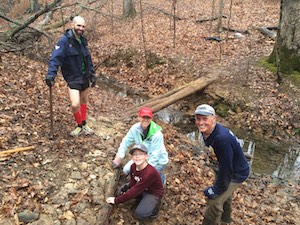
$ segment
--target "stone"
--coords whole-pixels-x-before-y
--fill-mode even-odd
[[[19,221],[26,223],[33,222],[39,219],[39,214],[28,210],[26,210],[24,211],[19,213],[18,215]]]
[[[75,179],[78,180],[82,179],[81,173],[78,171],[73,171],[71,174],[71,179]]]
[[[49,216],[45,214],[41,214],[39,219],[36,221],[31,223],[31,225],[53,225],[54,221],[53,223],[53,219]]]

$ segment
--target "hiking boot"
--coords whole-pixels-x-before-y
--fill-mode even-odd
[[[92,134],[95,132],[87,125],[83,125],[82,130],[88,135]]]
[[[70,134],[71,136],[76,137],[78,136],[83,132],[83,128],[82,128],[78,126],[78,127],[75,128]]]

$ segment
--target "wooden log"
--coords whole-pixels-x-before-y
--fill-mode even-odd
[[[5,155],[18,152],[22,151],[31,150],[35,148],[35,146],[30,146],[28,147],[18,148],[4,151],[0,151],[0,155]]]
[[[270,30],[266,27],[261,27],[256,29],[258,29],[258,31],[259,31],[264,35],[271,38],[271,39],[275,40],[277,35],[276,32],[274,32]]]
[[[154,112],[156,112],[182,99],[202,89],[210,84],[218,78],[218,74],[212,74],[212,75],[205,77],[207,76],[202,77],[199,79],[188,84],[186,84],[178,88],[167,93],[157,97],[149,100],[145,103],[135,106],[127,111],[123,118],[121,119],[125,119],[129,117],[136,116],[138,111],[140,107],[147,107],[151,108]]]

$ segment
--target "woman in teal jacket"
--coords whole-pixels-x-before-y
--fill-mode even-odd
[[[154,167],[160,172],[165,168],[169,160],[167,151],[164,144],[164,140],[162,132],[161,133],[162,128],[153,121],[152,122],[153,117],[153,113],[151,109],[146,107],[142,107],[139,112],[139,122],[133,125],[123,139],[119,147],[116,155],[113,161],[113,166],[118,167],[120,166],[123,158],[125,157],[127,149],[133,144],[141,144],[145,145],[148,150],[148,156],[149,154],[148,163]],[[131,159],[123,168],[124,173],[129,174],[130,166],[134,163]]]

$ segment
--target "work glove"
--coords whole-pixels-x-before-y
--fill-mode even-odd
[[[50,89],[54,84],[54,78],[50,77],[46,77],[45,80],[45,81],[48,87],[49,85]]]
[[[207,198],[208,196],[208,199],[214,199],[219,195],[217,195],[214,187],[212,186],[207,188],[204,190],[204,194]]]
[[[117,154],[112,162],[112,165],[113,169],[116,169],[120,167],[121,165],[122,160]]]
[[[115,169],[119,168],[120,166],[120,164],[118,164],[113,161],[112,162],[112,168]]]
[[[130,189],[130,185],[129,182],[124,184],[120,187],[120,194],[122,194],[126,192]]]
[[[91,87],[95,87],[96,85],[96,79],[94,75],[93,75],[90,77]]]

